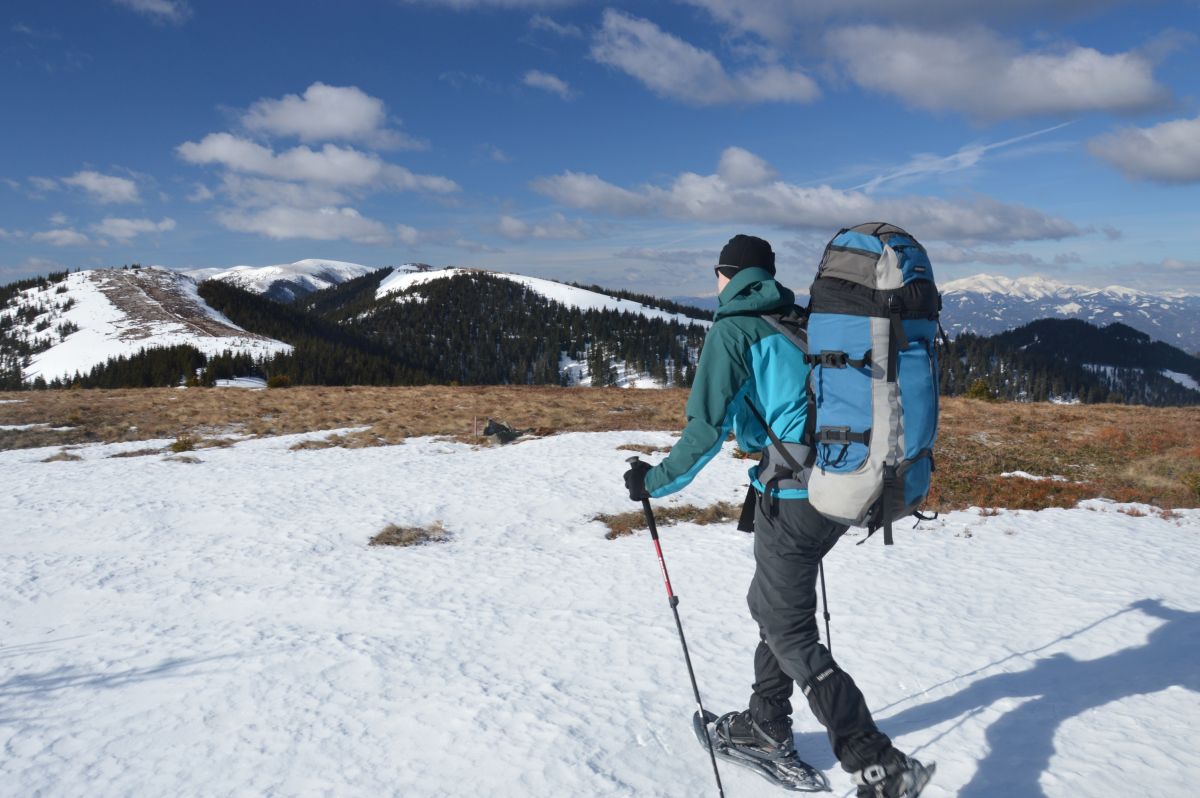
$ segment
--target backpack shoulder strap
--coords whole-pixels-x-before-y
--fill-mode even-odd
[[[806,357],[809,353],[807,333],[807,315],[799,308],[795,306],[785,313],[763,314],[761,318],[800,349]]]

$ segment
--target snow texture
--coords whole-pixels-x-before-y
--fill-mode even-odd
[[[645,317],[677,322],[684,325],[695,324],[708,327],[712,322],[692,318],[683,314],[671,313],[635,302],[549,280],[508,273],[474,269],[449,268],[440,270],[410,271],[397,270],[384,279],[377,290],[377,299],[391,294],[404,292],[418,285],[463,274],[481,273],[518,283],[551,301],[582,310],[608,310],[638,314]]]
[[[141,349],[188,344],[209,355],[228,350],[250,353],[256,357],[292,349],[288,344],[248,332],[205,303],[198,295],[195,282],[187,276],[164,269],[146,268],[136,270],[113,269],[72,272],[62,283],[67,289],[62,295],[53,290],[29,289],[21,293],[19,302],[74,303],[68,310],[51,310],[50,317],[54,326],[68,321],[79,328],[32,358],[32,364],[23,372],[26,381],[41,376],[49,380],[86,372],[113,357],[133,355]],[[26,326],[29,334],[45,314]]]
[[[0,782],[4,795],[411,796],[694,796],[714,794],[710,765],[689,727],[694,705],[657,563],[647,534],[606,541],[594,513],[636,510],[621,487],[626,443],[670,445],[672,434],[642,432],[567,434],[488,449],[426,437],[383,448],[291,450],[292,444],[324,433],[253,440],[190,453],[196,463],[158,455],[112,458],[112,454],[168,445],[168,440],[77,447],[78,462],[40,462],[57,449],[0,451],[0,696]],[[1200,510],[1164,519],[1147,507],[1088,501],[1076,509],[984,515],[967,510],[897,531],[897,546],[854,546],[854,531],[827,558],[835,654],[864,690],[882,726],[903,749],[940,764],[927,798],[1083,798],[1192,795],[1200,763],[1194,732],[1200,723]],[[757,634],[742,597],[753,572],[752,538],[728,524],[663,528],[663,545],[705,704],[716,713],[746,706]],[[740,499],[746,473],[727,446],[677,501],[699,504]],[[837,796],[853,792],[801,698],[795,727],[800,754],[829,773]],[[368,538],[387,524],[428,525],[441,520],[450,541],[413,548],[367,547]],[[778,795],[757,776],[727,767],[722,774],[730,797]]]
[[[1200,391],[1200,383],[1190,375],[1165,369],[1161,373],[1166,377],[1191,390]]]

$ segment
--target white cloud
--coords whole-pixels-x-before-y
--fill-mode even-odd
[[[817,98],[820,92],[815,82],[803,73],[772,64],[762,65],[730,74],[716,56],[661,29],[651,21],[609,9],[604,12],[602,29],[593,38],[591,55],[596,61],[617,68],[640,81],[657,94],[695,105],[766,102],[808,102]]]
[[[91,243],[89,238],[84,234],[70,228],[48,230],[36,233],[31,236],[32,240],[47,243],[57,247],[74,246],[82,246]]]
[[[356,140],[381,148],[425,149],[428,145],[386,127],[388,119],[384,102],[353,86],[341,87],[315,82],[306,89],[303,95],[289,94],[279,99],[263,98],[254,103],[241,118],[242,123],[249,131],[278,136],[294,136],[303,141]]]
[[[1200,117],[1166,122],[1147,128],[1125,128],[1091,139],[1088,143],[1088,149],[1092,154],[1105,160],[1123,172],[1127,177],[1166,183],[1190,183],[1200,181]]]
[[[174,230],[176,223],[172,218],[164,218],[158,222],[146,218],[134,219],[128,218],[106,217],[100,222],[91,226],[92,231],[98,234],[124,242],[142,234]]]
[[[570,86],[567,82],[552,74],[537,70],[530,70],[523,75],[522,83],[527,86],[547,91],[556,95],[565,100],[573,99],[575,95]]]
[[[616,252],[614,256],[619,259],[636,260],[643,260],[661,263],[675,263],[693,265],[702,263],[709,264],[716,260],[716,250],[671,250],[641,247],[631,247]]]
[[[306,183],[253,177],[230,173],[222,175],[220,192],[239,206],[248,207],[267,207],[277,205],[295,207],[316,208],[342,205],[350,201],[345,192],[327,185],[311,182]]]
[[[529,223],[511,215],[502,215],[497,226],[498,232],[503,236],[512,240],[525,240],[529,239],[546,240],[582,240],[588,237],[587,225],[581,220],[572,220],[557,212],[550,218],[542,222]]]
[[[332,186],[393,188],[399,190],[416,190],[437,193],[449,193],[459,190],[454,182],[444,177],[415,174],[404,168],[384,161],[375,154],[327,143],[318,151],[303,145],[278,153],[266,146],[223,132],[206,135],[200,142],[185,142],[177,147],[178,154],[185,160],[193,164],[222,166],[232,171],[285,180],[311,182]]]
[[[885,219],[903,226],[921,239],[971,241],[1007,241],[1058,239],[1081,234],[1081,230],[1069,221],[1022,205],[1007,204],[982,195],[955,201],[917,196],[878,198],[860,191],[839,189],[826,185],[814,187],[796,185],[780,180],[746,186],[735,185],[720,174],[681,173],[667,186],[645,185],[633,190],[614,185],[593,174],[569,172],[533,181],[533,189],[573,208],[619,215],[657,217],[725,224],[733,223],[770,225],[786,229],[812,229],[829,231],[870,219]]]
[[[582,30],[576,25],[560,23],[545,15],[541,14],[536,14],[529,19],[529,27],[534,30],[539,30],[546,31],[565,38],[582,38],[583,34]]]
[[[1029,268],[1059,267],[1082,262],[1082,258],[1077,252],[1066,252],[1058,253],[1049,260],[1031,253],[1006,250],[985,250],[945,245],[930,247],[929,254],[934,263],[965,264],[978,264],[996,266],[1008,266],[1013,265]]]
[[[84,170],[61,180],[63,184],[78,187],[85,191],[96,201],[102,204],[118,204],[139,202],[140,198],[136,182],[127,178],[103,174],[90,170]],[[31,178],[31,182],[42,178]]]
[[[52,178],[37,176],[33,176],[28,178],[30,184],[36,192],[46,192],[56,190],[59,188],[58,182]]]
[[[416,228],[409,225],[401,224],[397,224],[395,227],[397,238],[403,243],[410,246],[417,246],[423,239],[423,235],[421,231]]]
[[[208,186],[202,183],[196,183],[193,190],[187,197],[188,201],[193,202],[202,202],[210,200],[214,198],[215,194]]]
[[[1154,79],[1152,62],[1139,52],[1105,54],[1091,48],[1075,46],[1060,51],[1022,52],[1017,44],[981,28],[942,33],[924,29],[862,25],[832,30],[825,36],[831,51],[861,87],[897,96],[915,108],[958,111],[982,119],[1095,111],[1130,112],[1160,105],[1170,97],[1168,91]]]
[[[190,6],[182,0],[113,0],[116,4],[130,9],[146,16],[158,22],[164,22],[174,24],[180,24],[188,19],[192,12]]]
[[[1117,5],[1120,0],[991,0],[680,0],[686,4],[706,9],[716,20],[729,24],[739,31],[753,33],[771,41],[782,41],[798,30],[812,27],[811,23],[834,19],[883,19],[911,23],[915,21],[931,26],[976,23],[982,20],[1005,20],[1023,16],[1034,16],[1041,24],[1048,17]]]
[[[49,222],[56,227],[65,227],[70,221],[66,215],[60,212],[56,212],[49,217]]]
[[[391,237],[386,226],[380,222],[363,216],[352,207],[330,207],[311,209],[276,206],[252,212],[240,209],[228,209],[217,214],[218,221],[229,230],[256,233],[278,240],[299,238],[326,241],[343,239],[366,244],[385,244],[390,242]]]
[[[497,248],[480,242],[460,237],[449,243],[453,247],[477,254],[495,254],[504,253],[503,249]]]
[[[1178,273],[1183,272],[1200,274],[1200,260],[1195,260],[1185,261],[1181,259],[1168,257],[1163,260],[1161,266],[1165,271]]]
[[[13,239],[23,237],[23,232],[19,230],[8,230],[0,227],[0,240]]]
[[[498,163],[507,163],[512,161],[511,157],[499,147],[491,144],[484,144],[483,149],[489,159]]]
[[[767,162],[758,156],[740,147],[729,147],[722,154],[719,161],[717,174],[728,184],[740,188],[744,188],[762,185],[775,179],[777,173]]]

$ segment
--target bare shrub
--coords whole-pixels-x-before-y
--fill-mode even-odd
[[[449,537],[440,521],[436,521],[431,525],[426,527],[404,526],[389,524],[382,530],[371,538],[368,545],[373,546],[391,546],[406,547],[446,541]]]

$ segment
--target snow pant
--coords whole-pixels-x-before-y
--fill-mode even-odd
[[[877,729],[862,694],[850,676],[840,669],[818,634],[816,585],[820,561],[847,530],[846,526],[829,521],[804,500],[781,500],[759,495],[754,521],[756,570],[747,597],[751,615],[758,625],[761,639],[754,656],[755,680],[750,705],[752,715],[760,724],[790,716],[794,684],[799,684],[815,717],[826,729],[836,757],[847,771],[856,771],[876,762],[891,748],[891,740]]]

